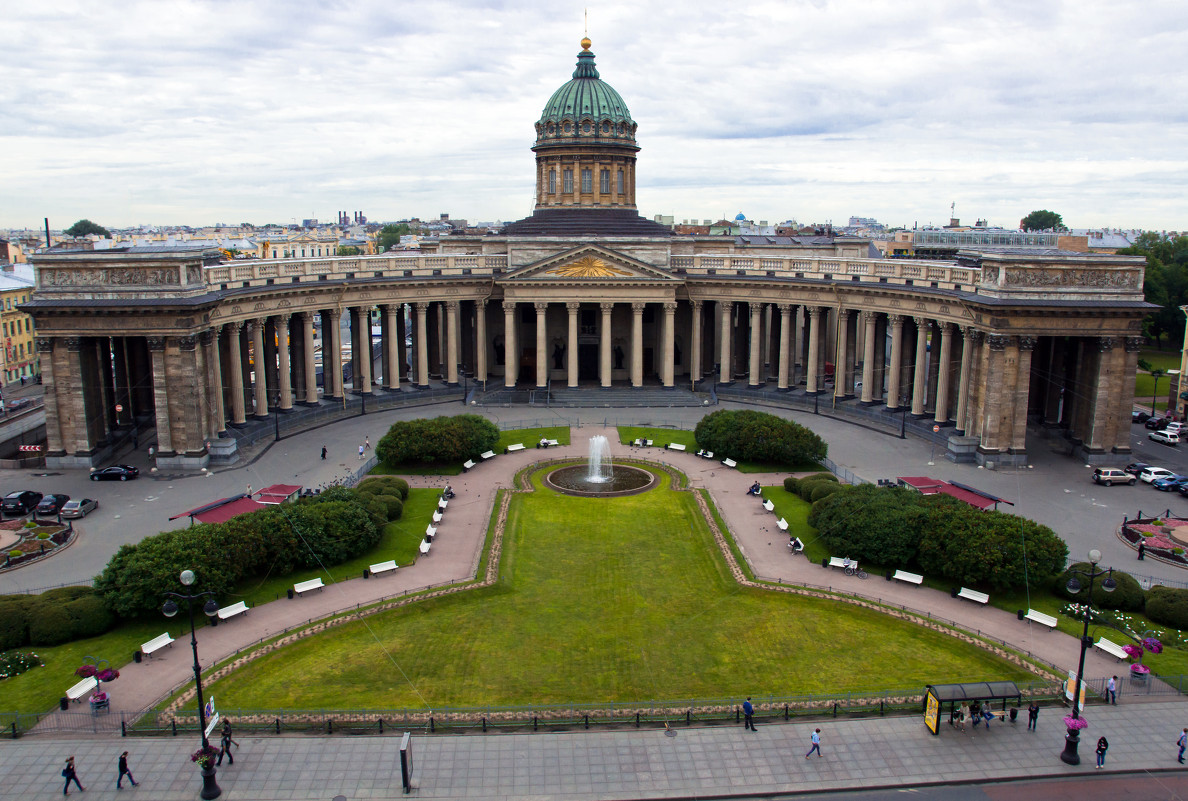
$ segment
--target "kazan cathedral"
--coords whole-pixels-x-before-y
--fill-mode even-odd
[[[1143,259],[1039,249],[961,250],[953,262],[872,258],[868,240],[831,236],[680,236],[636,212],[637,127],[622,97],[600,77],[587,38],[572,76],[548,100],[535,127],[535,211],[492,236],[442,236],[415,255],[226,261],[214,250],[134,247],[109,251],[48,252],[35,258],[37,289],[24,309],[34,315],[44,373],[48,465],[84,467],[104,462],[131,436],[155,429],[158,467],[195,467],[235,458],[236,443],[324,421],[336,413],[368,412],[448,396],[476,405],[492,402],[608,406],[640,399],[657,406],[712,402],[719,392],[741,400],[751,397],[921,425],[948,441],[950,456],[994,466],[1026,463],[1029,428],[1067,439],[1069,453],[1096,464],[1127,461],[1134,379],[1143,315]]]

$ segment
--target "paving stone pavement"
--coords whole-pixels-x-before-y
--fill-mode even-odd
[[[1157,703],[1089,707],[1085,714],[1091,727],[1082,734],[1080,766],[1068,766],[1059,759],[1064,737],[1060,707],[1043,708],[1036,733],[1027,732],[1024,712],[1016,724],[1001,722],[963,733],[942,723],[939,736],[930,735],[919,716],[797,722],[759,720],[756,733],[739,726],[676,728],[676,737],[666,737],[662,729],[517,734],[431,735],[413,731],[414,798],[573,800],[736,796],[1002,780],[1009,777],[1063,777],[1126,771],[1184,770],[1176,761],[1175,738],[1188,721],[1188,704],[1180,699]],[[0,744],[0,799],[48,798],[61,792],[60,769],[67,755],[75,755],[87,798],[194,799],[202,781],[187,757],[199,744],[191,737],[72,739],[35,737]],[[240,738],[234,766],[224,763],[217,775],[225,799],[377,799],[402,798],[398,732],[390,736]],[[140,787],[115,791],[116,759],[126,748]],[[1094,743],[1103,733],[1111,742],[1105,771],[1094,770]],[[822,757],[805,760],[812,728],[822,728]]]

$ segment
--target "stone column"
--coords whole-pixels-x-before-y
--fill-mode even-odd
[[[847,354],[849,339],[849,325],[852,312],[848,309],[838,309],[837,314],[837,336],[834,383],[834,397],[839,398],[844,398],[851,394],[849,390],[849,375]]]
[[[763,307],[761,303],[749,302],[750,316],[749,334],[748,387],[757,387],[762,383],[760,378],[762,338],[761,325],[761,318]]]
[[[691,306],[690,361],[689,374],[691,387],[695,386],[696,382],[700,380],[702,371],[703,352],[703,321],[702,317],[703,311],[701,300],[692,300]]]
[[[240,425],[246,422],[246,410],[244,401],[245,393],[243,382],[243,367],[241,357],[241,332],[243,323],[239,321],[227,323],[225,327],[228,333],[228,353],[230,358],[231,406],[231,424]]]
[[[487,360],[488,356],[486,305],[486,299],[477,299],[475,303],[475,379],[476,383],[485,384],[487,380],[488,368]]]
[[[806,390],[807,394],[816,394],[819,390],[820,368],[820,325],[821,307],[812,306],[807,308],[810,320],[807,367]]]
[[[316,365],[314,341],[314,330],[313,315],[317,312],[303,311],[298,314],[302,325],[304,368],[305,379],[303,388],[305,405],[317,405],[318,401],[316,374]]]
[[[675,338],[675,314],[677,306],[676,302],[667,302],[662,305],[664,313],[662,339],[663,360],[661,372],[662,385],[666,388],[674,388]]]
[[[447,385],[456,388],[459,384],[459,352],[458,319],[459,301],[450,301],[446,303],[447,366]]]
[[[789,304],[779,304],[780,316],[780,333],[778,363],[777,390],[786,391],[790,388],[789,382],[792,354],[791,350],[792,344],[792,323],[793,319],[792,312],[793,307]]]
[[[732,366],[731,320],[733,303],[729,301],[719,301],[720,313],[720,371],[719,382],[724,385],[731,384],[733,379]]]
[[[868,406],[874,404],[874,387],[876,340],[876,333],[878,318],[878,312],[865,311],[860,315],[864,326],[863,353],[863,361],[861,403]]]
[[[290,347],[289,342],[289,314],[281,314],[276,317],[276,325],[278,344],[279,382],[279,408],[283,411],[291,411],[293,404],[293,397],[291,383]]]
[[[633,387],[638,388],[642,387],[643,381],[643,329],[642,320],[645,303],[641,302],[634,302],[630,305],[632,310],[631,371],[631,383]]]
[[[548,302],[535,302],[534,306],[536,314],[536,387],[542,389],[547,386],[548,378],[547,329],[547,318]]]
[[[518,371],[518,359],[515,340],[516,322],[516,301],[503,301],[503,307],[504,313],[505,387],[514,389]]]
[[[155,419],[157,438],[157,457],[174,455],[174,451],[169,414],[169,397],[165,363],[165,339],[161,337],[149,337],[147,341],[149,350],[152,373]],[[256,321],[256,334],[260,337],[261,343],[258,349],[262,353],[262,331],[259,330],[261,321]],[[256,373],[258,377],[262,374],[257,356]]]
[[[602,302],[600,306],[601,315],[600,336],[600,372],[601,386],[606,389],[612,386],[612,369],[611,328],[614,303],[610,302]]]
[[[888,366],[887,395],[887,409],[894,410],[899,408],[901,402],[900,383],[903,357],[902,346],[904,317],[900,315],[889,315],[889,322],[891,329],[891,349],[890,362]]]
[[[225,413],[223,399],[223,389],[221,373],[221,361],[219,351],[219,334],[220,326],[201,332],[200,339],[204,354],[208,399],[207,405],[208,415],[207,429],[213,437],[225,431]]]
[[[950,390],[950,367],[951,361],[953,325],[949,323],[942,323],[940,327],[941,341],[938,361],[937,386],[934,421],[942,425],[948,421],[948,410]]]
[[[578,314],[581,304],[577,302],[567,302],[566,307],[568,315],[567,340],[567,387],[576,388],[579,380],[578,341]]]
[[[253,396],[255,409],[254,416],[258,418],[263,418],[267,416],[269,406],[268,401],[267,369],[264,363],[264,335],[265,317],[249,321],[249,326],[253,349],[253,370],[254,374],[253,387]]]
[[[416,321],[417,375],[417,385],[419,389],[429,389],[429,350],[427,316],[430,303],[422,301],[415,304]]]

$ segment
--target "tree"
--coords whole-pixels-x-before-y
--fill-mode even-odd
[[[378,252],[383,253],[398,245],[402,236],[408,235],[412,232],[409,225],[405,223],[385,225],[379,232],[378,247]]]
[[[1046,210],[1035,210],[1022,219],[1020,223],[1020,228],[1025,231],[1067,231],[1060,214]]]
[[[99,235],[105,238],[111,238],[110,232],[103,227],[87,219],[81,219],[63,232],[67,235],[76,237],[94,234]]]
[[[340,246],[337,250],[337,256],[355,256],[360,255],[361,252],[359,248],[355,246]]]

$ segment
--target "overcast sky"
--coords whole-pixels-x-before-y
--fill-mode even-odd
[[[601,77],[621,93],[639,127],[638,200],[641,214],[704,219],[744,213],[754,220],[844,223],[853,214],[896,225],[945,224],[954,201],[958,218],[1012,227],[1034,208],[1058,211],[1069,226],[1187,229],[1188,2],[1172,0],[825,2],[591,2],[589,32]],[[107,226],[333,220],[337,210],[361,210],[373,221],[449,214],[474,220],[517,219],[533,210],[533,125],[552,92],[570,79],[583,30],[581,2],[349,0],[86,2],[39,1],[6,4],[0,67],[0,227],[65,227],[84,216]]]

